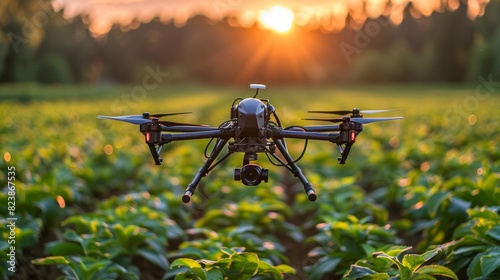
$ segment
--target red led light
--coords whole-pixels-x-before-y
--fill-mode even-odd
[[[350,137],[352,142],[354,142],[356,137],[356,135],[354,131],[351,131],[351,136]]]
[[[150,142],[150,132],[147,132],[146,135],[146,142]]]

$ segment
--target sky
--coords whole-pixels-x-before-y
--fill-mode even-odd
[[[469,18],[474,18],[483,13],[485,6],[490,0],[348,0],[278,0],[274,1],[264,0],[52,0],[56,9],[64,8],[66,17],[70,18],[79,14],[88,14],[91,21],[90,30],[95,34],[104,34],[116,23],[127,26],[137,19],[141,22],[147,22],[156,17],[165,22],[173,21],[178,27],[184,25],[188,19],[198,14],[202,14],[215,21],[228,16],[234,16],[233,24],[243,26],[251,26],[257,23],[266,27],[262,22],[263,14],[267,12],[269,21],[271,17],[276,21],[283,21],[282,15],[270,13],[270,9],[277,6],[293,13],[293,25],[310,26],[314,28],[321,28],[326,31],[337,31],[345,28],[346,19],[349,14],[354,20],[354,24],[360,26],[368,18],[376,18],[382,15],[389,16],[393,24],[398,24],[402,21],[404,8],[411,2],[412,6],[411,13],[414,17],[428,16],[434,11],[446,9],[453,10],[458,8],[461,2],[467,2]]]

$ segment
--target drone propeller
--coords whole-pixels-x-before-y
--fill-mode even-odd
[[[379,113],[395,111],[399,109],[393,109],[373,110],[360,110],[356,108],[352,109],[354,110],[345,110],[325,111],[307,111],[310,113],[318,113],[333,114],[342,115],[351,114],[355,116],[361,114],[375,114]]]
[[[190,112],[173,113],[165,114],[151,114],[148,112],[146,112],[141,115],[118,116],[99,116],[96,118],[103,119],[108,119],[122,121],[134,124],[143,124],[151,122],[153,118],[162,118],[160,117],[179,115],[192,113]],[[182,123],[178,122],[166,121],[161,121],[157,122],[166,126],[202,126],[204,125],[192,124]]]
[[[303,120],[305,120],[326,121],[336,123],[338,123],[346,121],[350,121],[362,124],[367,124],[375,122],[386,121],[401,119],[404,117],[383,117],[381,118],[349,118],[351,119],[343,118],[307,118]]]

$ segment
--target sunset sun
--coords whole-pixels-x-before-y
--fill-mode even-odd
[[[266,28],[280,33],[284,33],[289,31],[292,27],[294,22],[294,15],[293,11],[285,7],[281,6],[274,6],[270,8],[262,11],[259,16],[259,22],[262,26]]]

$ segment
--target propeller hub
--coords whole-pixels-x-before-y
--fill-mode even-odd
[[[355,117],[362,117],[361,111],[357,108],[353,108],[352,112],[352,116]]]
[[[150,112],[144,112],[143,114],[142,112],[142,117],[145,119],[149,119],[150,115]]]

